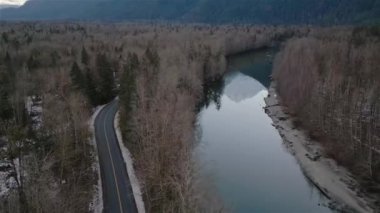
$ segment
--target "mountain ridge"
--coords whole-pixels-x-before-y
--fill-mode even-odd
[[[87,20],[107,20],[112,21],[135,20],[171,20],[187,22],[220,23],[232,23],[230,22],[261,24],[345,24],[380,23],[380,0],[233,0],[123,0],[96,0],[68,1],[46,0],[30,0],[19,8],[9,8],[0,10],[0,20],[62,20],[66,19]]]

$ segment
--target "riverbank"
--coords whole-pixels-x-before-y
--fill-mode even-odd
[[[268,96],[265,100],[266,106],[265,111],[272,120],[273,121],[273,125],[279,132],[284,142],[284,144],[288,149],[296,158],[306,177],[327,197],[331,199],[329,207],[340,212],[376,212],[371,205],[371,199],[360,193],[360,189],[358,183],[353,179],[351,174],[344,168],[340,166],[333,160],[327,157],[326,156],[322,147],[315,141],[311,140],[303,130],[295,128],[291,116],[286,113],[286,108],[281,106],[279,98],[276,93],[276,87],[275,83],[272,83],[268,91]]]

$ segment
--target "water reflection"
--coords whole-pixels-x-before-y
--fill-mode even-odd
[[[251,52],[243,54],[233,56],[228,58],[229,63],[228,68],[231,71],[237,71],[245,75],[250,77],[259,82],[266,88],[268,88],[270,84],[270,80],[269,75],[271,74],[272,64],[273,59],[277,49],[273,48],[274,49],[265,50],[258,52]],[[254,63],[254,68],[253,66]]]
[[[266,90],[266,88],[251,77],[244,74],[240,72],[231,72],[233,73],[229,73],[226,77],[227,81],[226,85],[224,89],[224,94],[231,100],[237,103],[238,103],[244,100],[255,97],[256,95],[262,91]]]
[[[217,190],[227,205],[231,205],[234,212],[289,212],[293,213],[304,212],[331,212],[328,208],[318,205],[325,202],[324,197],[307,181],[293,156],[289,154],[282,145],[282,141],[276,129],[271,125],[271,121],[262,108],[265,104],[263,98],[268,95],[266,88],[269,84],[269,77],[271,70],[272,52],[265,51],[260,53],[244,55],[230,60],[230,68],[231,72],[217,83],[212,84],[212,89],[207,90],[206,97],[211,98],[205,104],[199,115],[199,120],[202,132],[200,144],[198,148],[200,161],[205,162],[204,173],[213,174]]]
[[[216,105],[217,109],[221,109],[221,102],[220,98],[223,93],[224,85],[225,85],[223,76],[215,79],[208,79],[203,86],[203,92],[204,96],[198,107],[197,107],[199,111],[203,108],[207,108],[212,102]]]

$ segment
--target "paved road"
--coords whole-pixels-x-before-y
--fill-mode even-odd
[[[97,143],[103,190],[104,208],[104,213],[137,213],[137,210],[129,179],[114,129],[114,119],[118,106],[118,101],[114,100],[103,108],[95,119],[95,134]]]

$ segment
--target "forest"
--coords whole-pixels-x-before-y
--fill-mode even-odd
[[[1,183],[5,185],[6,189],[2,197],[0,206],[1,212],[45,212],[49,209],[58,207],[57,212],[85,212],[92,195],[92,188],[96,178],[92,167],[94,155],[94,151],[89,141],[88,120],[92,112],[91,107],[100,104],[105,103],[113,98],[114,90],[112,65],[108,58],[100,51],[95,55],[88,54],[84,46],[78,45],[81,39],[84,28],[77,25],[63,25],[49,26],[42,24],[1,24],[0,79],[1,84],[0,117],[0,133],[2,142],[1,153],[1,161],[3,166]]]
[[[1,142],[2,182],[6,190],[2,192],[0,208],[2,212],[48,212],[52,207],[58,212],[91,212],[91,202],[97,179],[94,157],[97,153],[92,145],[88,122],[96,107],[109,102],[118,94],[121,101],[121,124],[126,144],[133,156],[138,177],[141,182],[143,197],[148,212],[218,211],[224,208],[213,197],[202,191],[200,180],[197,176],[197,165],[191,158],[191,151],[196,142],[194,134],[198,103],[202,100],[204,81],[221,76],[225,71],[225,56],[241,51],[273,45],[275,41],[297,34],[307,33],[307,29],[239,26],[178,25],[174,24],[158,25],[123,24],[33,23],[1,23],[0,57],[1,105]]]
[[[287,107],[287,111],[296,117],[295,126],[304,128],[309,132],[309,136],[322,144],[329,156],[336,160],[342,165],[350,169],[360,183],[366,194],[371,193],[375,194],[377,202],[379,201],[380,165],[380,82],[379,64],[380,60],[380,29],[375,27],[336,27],[325,29],[313,29],[306,37],[290,39],[286,43],[276,58],[273,74],[281,100]]]
[[[48,212],[53,208],[58,212],[92,212],[91,205],[97,179],[97,169],[94,165],[96,153],[89,128],[89,120],[96,107],[108,103],[118,95],[120,102],[120,123],[125,144],[131,152],[137,176],[141,184],[143,198],[147,212],[223,212],[227,210],[216,196],[203,190],[205,184],[198,171],[200,165],[192,157],[192,152],[198,140],[195,134],[199,105],[209,93],[205,88],[208,83],[223,76],[227,66],[226,56],[246,51],[280,45],[280,51],[276,57],[273,74],[282,103],[287,106],[288,112],[297,117],[296,125],[305,129],[325,147],[330,157],[349,168],[368,192],[379,193],[380,169],[380,104],[379,71],[380,32],[378,27],[287,27],[236,25],[111,23],[113,24],[56,22],[0,22],[0,29],[0,179],[3,184],[0,196],[0,212]]]

